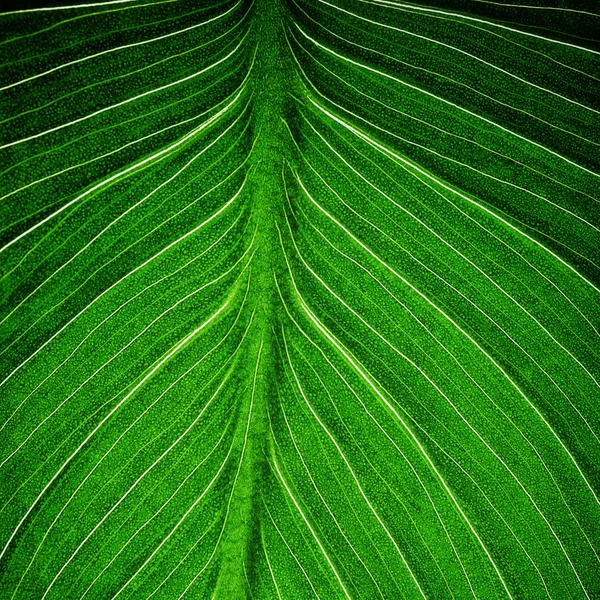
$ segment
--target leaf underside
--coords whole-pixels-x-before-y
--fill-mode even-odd
[[[600,18],[584,2],[441,0],[419,3],[390,0],[117,0],[3,13],[0,20],[0,597],[8,599],[391,599],[600,598],[600,43]]]

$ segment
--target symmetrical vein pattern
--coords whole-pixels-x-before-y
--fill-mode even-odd
[[[581,599],[600,598],[600,16],[586,2],[443,0],[421,3],[384,0],[111,0],[59,6],[6,6],[0,20],[0,597],[12,600],[181,599]]]

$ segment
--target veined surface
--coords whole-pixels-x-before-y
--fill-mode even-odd
[[[440,0],[420,4],[390,0],[116,0],[0,13],[0,597],[12,600],[219,598],[223,599],[587,599],[600,598],[600,18],[587,2]]]

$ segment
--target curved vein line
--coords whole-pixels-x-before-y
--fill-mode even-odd
[[[241,187],[231,199],[216,212],[205,221],[176,240],[167,245],[167,246],[135,268],[98,295],[94,300],[81,310],[38,348],[25,360],[10,373],[0,384],[0,388],[18,371],[33,358],[48,344],[92,306],[102,297],[120,284],[126,279],[147,265],[161,255],[191,235],[195,233],[223,212],[232,204],[242,191],[246,180],[244,180]]]
[[[376,225],[367,220],[358,213],[342,199],[339,195],[314,169],[308,162],[309,167],[313,170],[324,184],[340,201],[345,206],[369,226],[375,229],[401,250],[409,255],[414,260],[445,285],[449,287],[471,305],[497,328],[530,359],[551,382],[565,398],[569,404],[582,420],[588,428],[593,437],[599,441],[596,433],[580,410],[571,400],[562,388],[540,364],[536,359],[532,356],[498,323],[493,319],[475,303],[471,299],[412,254],[402,247],[385,232]],[[408,213],[408,211],[399,205],[392,199],[377,188],[349,165],[355,173],[384,197],[397,207]],[[330,217],[330,215],[320,207],[319,208],[326,216]],[[338,153],[323,139],[333,152]],[[387,263],[381,262],[387,269],[388,267]],[[434,192],[439,193],[435,189],[431,188]],[[423,182],[426,186],[430,187],[427,183]],[[417,220],[420,224],[424,224],[421,221]],[[310,199],[318,206],[312,198]],[[340,157],[344,163],[344,158]],[[317,131],[317,135],[321,136]]]
[[[384,598],[383,594],[376,580],[371,573],[367,565],[354,547],[343,530],[338,520],[331,509],[317,486],[305,460],[298,446],[287,417],[283,402],[280,400],[280,407],[295,450],[310,480],[312,485],[324,506],[334,522],[337,528],[355,556],[362,565],[376,587],[383,600]],[[400,594],[402,593],[386,562],[381,555],[364,525],[353,510],[356,520],[360,523],[362,528],[375,548],[380,559],[386,566],[386,569],[390,575]],[[330,467],[333,475],[339,485],[339,480],[332,467]],[[287,344],[284,338],[284,344],[287,352]],[[282,334],[285,336],[284,330],[282,326]]]
[[[279,285],[275,277],[275,282],[286,313],[295,326],[311,345],[313,345],[322,356],[325,361],[332,369],[354,397],[355,397],[365,412],[387,439],[409,467],[426,495],[445,533],[467,581],[474,598],[477,598],[470,579],[443,520],[426,486],[415,467],[389,434],[381,425],[367,407],[357,393],[327,356],[323,350],[315,343],[301,327],[291,314],[284,299],[279,289]],[[319,376],[311,365],[312,369],[330,397],[329,392]],[[437,562],[432,552],[433,561]],[[521,543],[512,533],[519,544]],[[368,462],[368,457],[364,457]]]
[[[521,260],[534,270],[562,295],[565,299],[591,327],[596,335],[600,337],[600,333],[594,325],[589,319],[560,288],[534,265],[527,260],[524,256],[520,254],[504,241],[478,221],[466,213],[449,199],[445,196],[441,196],[463,215],[478,226],[508,249],[511,253],[516,255]],[[339,79],[345,84],[351,87],[361,94],[395,112],[399,112],[405,116],[413,118],[411,115],[395,109],[362,92],[328,69],[319,61],[313,57],[313,59],[326,69],[334,76]],[[549,178],[552,182],[568,188],[570,190],[576,193],[580,193],[588,197],[596,203],[596,199],[581,191],[573,188],[544,174],[538,172],[526,165],[517,161],[513,161],[517,164],[533,171],[538,175]],[[427,122],[416,118],[416,120],[441,131],[445,134],[457,137],[464,141],[471,142],[484,149],[496,154],[499,154],[489,148],[462,137],[445,130],[443,130]],[[343,110],[346,110],[321,94],[307,78],[309,84],[313,87],[314,91],[322,97]],[[304,73],[300,64],[296,61],[300,70]],[[510,157],[500,154],[504,158],[511,160]],[[314,128],[311,123],[305,118],[313,130]],[[412,172],[405,168],[406,171],[414,176]],[[309,162],[309,166],[314,169]],[[433,190],[430,185],[429,187]]]
[[[340,223],[336,218],[328,214],[321,207],[321,210],[364,250],[410,288],[446,319],[472,343],[500,372],[534,411],[548,428],[572,461],[599,506],[600,501],[593,488],[577,463],[575,459],[564,443],[539,410],[529,399],[497,361],[471,336],[455,321],[445,312],[434,303],[430,299],[403,277],[383,261]],[[308,197],[318,208],[319,206],[316,202],[310,195],[298,177],[297,179]]]
[[[355,18],[386,29],[390,29],[431,43],[439,45],[447,49],[453,50],[470,58],[482,63],[487,66],[519,81],[542,91],[558,97],[565,101],[600,115],[600,111],[594,109],[553,91],[526,80],[478,57],[458,48],[440,41],[412,32],[405,30],[380,22],[371,20],[356,14],[330,3],[325,0],[316,0],[319,2],[351,16]],[[371,50],[369,47],[361,46],[365,50]]]
[[[122,405],[138,391],[146,382],[199,333],[213,321],[227,308],[231,300],[229,297],[222,306],[202,324],[175,344],[135,386],[124,397],[100,422],[77,448],[67,459],[55,474],[44,487],[13,531],[0,553],[0,560],[1,560],[21,527],[47,491],[79,452],[105,423],[120,409]]]
[[[375,384],[366,370],[363,370],[359,364],[324,325],[322,325],[306,304],[295,283],[286,254],[284,254],[292,283],[301,307],[310,320],[324,336],[341,354],[366,384],[370,387],[397,419],[419,450],[442,485],[444,489],[486,555],[498,577],[508,597],[512,600],[514,599],[494,560],[483,541],[473,526],[446,482],[421,443],[412,430],[395,408],[388,400]]]
[[[364,177],[357,171],[336,151],[332,147],[319,132],[315,130],[311,123],[307,120],[308,123],[315,132],[331,150],[334,153],[355,173],[369,185],[395,206],[410,215],[417,220],[418,223],[429,229],[424,223],[412,215],[407,209],[396,202],[389,196],[374,186],[369,180]],[[514,254],[525,262],[539,274],[542,275],[540,271],[511,247],[478,222],[468,215],[448,199],[444,196],[441,197],[446,200],[455,208],[461,212],[465,216],[478,225],[488,234],[489,234],[504,245]],[[372,226],[385,236],[389,238],[392,242],[391,238],[375,225],[366,220],[356,213],[340,196],[323,178],[307,160],[303,155],[304,160],[311,169],[329,190],[347,207],[364,221]],[[598,332],[589,320],[559,288],[551,281],[544,277],[573,307],[586,321],[592,328],[597,335],[600,335]],[[358,150],[354,149],[366,159],[373,164],[385,174],[389,177],[380,166],[375,163],[369,158],[365,156]],[[492,258],[484,254],[481,255],[485,258],[493,261],[497,266],[501,266]],[[408,174],[414,177],[414,173],[400,165]],[[418,180],[436,193],[438,193],[435,189],[420,180]],[[412,197],[416,199],[413,194],[410,194],[403,186],[399,184],[399,187],[405,192],[409,193]],[[510,271],[509,274],[522,284],[524,285],[520,278],[515,277]],[[585,341],[579,336],[578,337],[589,349],[589,343]],[[550,310],[558,317],[556,311],[551,307],[547,305]],[[442,237],[441,240],[444,244],[449,245]],[[545,303],[537,294],[536,296],[537,299]],[[439,237],[433,230],[429,230],[437,237]],[[485,273],[484,274],[486,278],[491,279]],[[437,217],[437,213],[432,213]],[[465,238],[460,233],[459,236]],[[561,389],[556,383],[555,385]],[[595,353],[592,349],[592,353],[595,354]],[[450,246],[453,250],[455,249],[451,246]],[[465,258],[466,261],[470,260]],[[573,334],[577,335],[574,331]],[[471,244],[467,240],[467,243]],[[444,221],[447,226],[448,224]],[[416,259],[419,263],[418,259]]]
[[[416,147],[442,159],[473,171],[477,174],[530,195],[537,199],[547,203],[557,209],[566,213],[591,228],[600,234],[600,228],[576,213],[544,196],[517,184],[493,175],[485,171],[480,170],[469,164],[441,153],[433,149],[395,133],[375,124],[363,117],[354,113],[350,110],[327,98],[319,92],[316,92],[322,97],[336,107],[369,126],[395,138],[409,145]],[[531,167],[504,155],[499,155],[512,162],[532,171],[541,177],[547,178],[553,181],[554,180],[547,175],[540,173]],[[556,181],[559,185],[566,187],[573,192],[578,193],[582,193],[568,185],[561,182]],[[495,151],[483,146],[479,146],[492,153],[496,153]],[[443,130],[445,134],[454,135]],[[598,202],[594,197],[594,202]]]
[[[585,424],[594,438],[600,442],[596,433],[580,410],[571,400],[562,388],[542,366],[536,359],[532,356],[498,323],[493,319],[474,302],[462,292],[401,246],[386,233],[377,226],[365,219],[344,201],[317,172],[317,175],[323,182],[326,187],[350,210],[368,225],[376,230],[388,239],[402,251],[406,253],[421,266],[460,296],[476,310],[479,312],[507,337],[514,345],[526,355],[557,389]],[[386,269],[390,270],[389,265],[373,254],[373,255]],[[330,218],[329,214],[310,198],[325,215]],[[395,204],[396,203],[384,194],[386,198]],[[392,270],[393,275],[399,276],[396,272]]]
[[[578,364],[581,368],[592,380],[597,387],[600,388],[600,384],[588,369],[565,347],[544,327],[542,323],[497,283],[484,271],[475,263],[455,248],[433,229],[419,219],[410,211],[396,202],[390,197],[384,193],[349,164],[323,137],[320,133],[315,130],[313,126],[309,123],[311,127],[336,156],[354,173],[380,194],[424,227],[435,237],[474,268],[516,306],[539,326],[550,339],[572,359]],[[309,194],[309,197],[324,213],[328,215],[324,209],[317,204]],[[303,189],[308,194],[303,184],[299,182]],[[405,170],[409,172],[403,165],[399,165]],[[334,192],[338,198],[340,196]]]
[[[214,447],[211,450],[193,469],[181,482],[170,496],[150,518],[144,522],[128,540],[96,577],[78,600],[83,600],[95,583],[106,571],[110,566],[141,531],[147,527],[167,506],[184,485],[213,454],[220,445],[224,438],[228,428],[224,428],[221,436]]]
[[[21,449],[49,419],[50,419],[71,399],[85,386],[95,377],[123,353],[128,348],[138,340],[166,315],[190,298],[207,288],[213,285],[231,273],[244,259],[250,248],[248,248],[244,254],[235,262],[233,266],[218,277],[183,297],[154,319],[108,360],[94,371],[91,375],[72,392],[49,413],[25,438],[0,464],[0,468],[4,466],[12,457],[18,453]]]
[[[286,482],[278,466],[276,457],[274,455],[271,460],[278,478],[283,487],[292,501],[296,509],[311,533],[319,548],[326,560],[330,568],[334,574],[345,596],[349,600],[353,600],[340,577],[338,572],[309,521],[303,511]]]
[[[214,242],[202,252],[177,269],[173,272],[160,278],[134,295],[110,313],[83,338],[71,352],[57,367],[29,392],[29,394],[24,398],[0,427],[0,433],[6,427],[29,398],[74,356],[84,343],[99,329],[104,325],[116,314],[131,302],[165,280],[173,276],[187,267],[202,257],[220,243],[235,226],[240,218],[241,214],[236,219],[232,225]]]
[[[269,559],[265,542],[263,533],[261,530],[261,543],[264,553],[268,567],[269,572],[272,580],[279,600],[283,600],[281,595],[280,590],[274,575]]]
[[[173,150],[184,144],[190,139],[220,119],[237,101],[243,91],[242,89],[230,103],[206,121],[178,140],[169,146],[126,168],[93,186],[72,200],[68,202],[59,209],[10,241],[0,249],[0,254],[15,243],[41,226],[80,200],[119,179],[156,160],[160,161],[167,157]]]
[[[403,164],[418,172],[421,175],[447,191],[458,196],[469,203],[477,207],[530,241],[548,253],[569,269],[591,287],[600,294],[600,288],[597,287],[583,275],[558,255],[535,239],[483,205],[464,194],[458,190],[446,184],[421,168],[400,156],[368,136],[363,132],[353,127],[338,117],[327,110],[308,96],[308,100],[318,109],[331,119],[336,122],[373,147],[399,164]]]
[[[255,313],[253,312],[242,337],[233,353],[226,359],[218,371],[202,389],[208,386],[219,374],[235,357],[242,345],[252,325]],[[217,347],[223,343],[235,326],[241,314],[244,305],[247,298],[250,287],[247,285],[246,293],[235,320],[225,337],[205,355],[205,357],[214,351]],[[199,542],[203,538],[204,534],[196,542],[184,557],[148,598],[151,598],[163,586],[173,573],[187,557],[191,551]],[[138,530],[126,543],[113,558],[103,571],[104,572],[136,535],[141,530]],[[102,573],[101,572],[87,589],[83,596],[78,600],[83,600],[84,597]],[[145,527],[147,523],[142,526]],[[223,438],[224,434],[219,441]],[[217,522],[215,520],[213,524]]]
[[[301,385],[293,365],[289,354],[285,332],[282,332],[287,359],[299,391],[311,413],[320,426],[334,445],[338,453],[344,462],[351,475],[353,480],[361,495],[382,528],[393,545],[409,573],[421,596],[426,599],[425,594],[413,571],[407,561],[403,553],[387,527],[366,495],[357,477],[348,460],[337,442],[319,417],[310,403]]]
[[[153,196],[160,190],[174,181],[198,159],[224,136],[236,125],[240,117],[237,119],[174,174],[159,185],[137,202],[133,204],[107,225],[79,250],[64,262],[16,305],[0,322],[0,326],[6,322],[13,314],[44,286],[80,255],[93,245],[96,241],[128,214],[133,211]],[[133,243],[96,269],[80,286],[70,292],[66,297],[39,316],[34,323],[21,332],[18,337],[0,352],[0,356],[19,340],[33,327],[50,313],[71,297],[90,281],[97,273],[106,268],[131,248],[161,228],[220,187],[244,165],[248,158],[248,156],[237,167],[215,185],[180,210],[174,213],[142,236],[135,239]],[[20,267],[27,253],[21,260],[11,271],[4,275],[3,279]],[[201,174],[214,167],[220,161],[216,161],[208,166]],[[186,188],[189,183],[174,192],[169,199]],[[161,207],[169,200],[164,200],[159,207]],[[68,242],[68,237],[63,244]]]
[[[0,88],[0,92],[21,85],[25,83],[39,78],[67,67],[87,61],[110,53],[155,42],[161,40],[181,34],[207,25],[224,17],[236,9],[241,4],[241,0],[237,0],[235,4],[226,11],[204,22],[190,26],[186,28],[157,37],[139,42],[124,45],[113,48],[91,55],[59,65],[46,71],[10,84]]]
[[[137,486],[148,473],[161,461],[168,455],[171,451],[194,427],[217,396],[231,375],[232,369],[230,369],[213,395],[192,422],[185,430],[133,483],[121,497],[105,514],[100,520],[85,537],[75,550],[62,566],[57,573],[46,590],[41,600],[44,600],[56,582],[81,549],[92,536]],[[198,330],[186,338],[190,339]],[[118,593],[113,597],[115,598],[119,595]],[[167,537],[162,543],[168,539]]]
[[[38,184],[69,172],[70,171],[80,168],[118,153],[129,147],[145,141],[165,132],[203,117],[211,111],[215,107],[212,107],[197,115],[170,125],[139,138],[128,142],[122,146],[110,151],[80,163],[66,167],[66,168],[31,182],[0,197],[0,202],[8,198]],[[13,165],[8,169],[0,173],[1,178],[12,169]],[[44,157],[43,154],[32,158]],[[18,223],[19,221],[13,222]]]
[[[504,411],[475,379],[469,373],[456,357],[414,313],[402,302],[378,279],[365,267],[360,263],[337,248],[311,223],[311,227],[318,233],[329,246],[342,256],[362,270],[378,285],[419,324],[452,359],[468,378],[486,397],[497,410],[502,413],[503,417],[507,419],[535,454],[544,467],[559,494],[564,505],[570,514],[588,543],[597,560],[600,562],[600,558],[587,534],[564,497],[563,492],[555,478],[535,446],[525,435],[513,420]],[[532,559],[532,563],[542,578],[545,588],[546,584],[537,567]],[[516,538],[527,556],[530,556],[517,538]],[[429,358],[437,365],[435,360],[430,357]],[[298,324],[295,325],[299,328]]]
[[[313,39],[307,34],[296,24],[296,27],[305,38],[324,51],[344,61],[363,69],[381,76],[433,98],[438,101],[453,107],[493,126],[503,131],[537,147],[545,151],[575,167],[582,170],[591,175],[600,178],[600,174],[597,173],[538,143],[523,136],[516,132],[506,128],[501,125],[448,100],[393,76],[362,63],[348,58],[332,50]]]
[[[262,502],[271,522],[275,528],[279,536],[282,540],[288,550],[288,551],[300,568],[303,573],[313,592],[318,600],[322,600],[321,599],[316,590],[306,571],[295,554],[292,550],[276,523],[263,498]]]
[[[290,276],[299,301],[303,310],[310,320],[325,337],[338,351],[381,400],[384,404],[393,414],[407,432],[439,480],[447,494],[471,531],[489,560],[507,595],[510,599],[514,599],[495,562],[486,546],[466,515],[446,482],[419,440],[398,412],[373,382],[370,376],[360,366],[329,331],[315,316],[308,307],[297,288],[296,283],[290,271]]]
[[[369,329],[396,353],[413,367],[418,373],[424,377],[427,381],[444,399],[453,409],[460,418],[482,443],[487,449],[502,465],[515,481],[521,489],[545,523],[556,540],[575,575],[586,597],[591,600],[577,570],[574,565],[562,542],[556,533],[554,529],[529,492],[510,468],[500,456],[489,445],[483,437],[469,422],[462,414],[451,400],[441,389],[425,372],[425,371],[406,355],[396,348],[380,333],[374,328],[353,309],[339,296],[316,274],[306,262],[295,245],[297,254],[305,266],[309,271],[327,290],[334,297]]]
[[[166,537],[162,539],[160,543],[134,574],[126,583],[112,598],[112,600],[116,599],[121,593],[130,583],[146,566],[150,562],[163,546],[177,530],[188,516],[208,492],[219,477],[225,465],[227,464],[232,448],[231,446],[223,462],[213,478],[202,493],[188,509]],[[44,600],[45,596],[41,599]]]
[[[100,79],[78,88],[68,90],[62,95],[53,95],[52,99],[44,103],[15,114],[3,119],[0,123],[5,130],[14,121],[32,118],[36,113],[48,114],[58,106],[70,102],[71,107],[79,100],[79,94],[87,93],[91,95],[95,88],[101,87],[96,93],[96,97],[100,96],[102,89],[112,85],[112,90],[117,89],[126,82],[128,78],[136,76],[156,68],[162,65],[164,69],[166,64],[186,56],[214,44],[220,40],[229,36],[233,38],[225,45],[230,46],[234,40],[240,37],[239,32],[235,32],[246,18],[247,12],[231,27],[219,35],[211,38],[208,42],[204,42],[182,51],[171,54],[165,53],[165,56],[153,62],[149,62],[124,73],[113,75],[105,79]],[[98,133],[98,129],[92,129],[88,135]],[[58,147],[54,146],[47,152],[56,152]],[[130,59],[130,64],[137,63],[137,60]],[[213,84],[208,83],[205,89],[209,89]],[[31,155],[23,160],[31,160]],[[233,31],[236,34],[230,35]],[[120,126],[122,122],[115,126]]]
[[[184,597],[195,582],[210,564],[218,549],[227,525],[231,504],[242,465],[245,454],[252,419],[259,365],[264,344],[264,338],[261,337],[261,341],[257,355],[256,364],[254,370],[250,404],[248,410],[248,416],[240,458],[227,504],[226,511],[222,527],[211,554],[204,565],[189,583],[180,595],[178,600]],[[117,593],[112,600],[116,599]],[[119,592],[124,589],[125,585]]]
[[[116,129],[123,131],[123,128],[147,119],[168,110],[174,111],[179,105],[207,92],[232,75],[226,75],[213,80],[201,90],[189,94],[182,99],[178,99],[150,109],[148,112],[143,112],[119,122],[107,125],[66,141],[35,154],[30,154],[24,158],[12,164],[0,172],[0,178],[20,167],[23,168],[34,160],[45,161],[48,156],[52,159],[54,155],[66,152],[67,148],[88,138],[106,135]],[[98,155],[84,162],[53,173],[49,176],[42,178],[4,195],[0,199],[3,200],[31,186],[67,172],[75,168],[80,167],[115,153],[133,144],[168,130],[179,125],[195,121],[228,102],[230,98],[238,96],[238,91],[244,90],[253,68],[256,56],[254,51],[251,63],[243,79],[237,87],[223,99],[215,103],[201,113],[152,133],[142,138],[134,140],[115,150],[102,155]],[[238,68],[237,64],[231,72],[232,74]]]
[[[550,43],[554,43],[570,47],[579,50],[597,55],[600,55],[600,52],[587,48],[558,40],[553,39],[516,29],[493,22],[484,20],[458,13],[451,13],[440,10],[411,5],[403,4],[399,2],[392,2],[384,0],[376,0],[379,4],[392,6],[396,5],[418,11],[434,13],[455,17],[476,22],[510,31],[510,32],[539,39]]]
[[[130,10],[168,3],[179,2],[183,0],[159,0],[155,2],[151,1],[144,4],[140,4],[133,6],[90,12],[61,20],[54,23],[45,28],[38,29],[30,33],[16,36],[0,41],[0,47],[17,41],[34,37],[41,34],[46,33],[63,25],[89,17],[114,13],[123,12]],[[226,2],[226,0],[220,4],[213,5],[208,8],[214,8]],[[3,15],[10,14],[10,12],[0,13],[0,19]],[[202,11],[192,11],[193,14]],[[191,13],[185,13],[186,16]],[[160,24],[165,21],[159,21]]]
[[[361,96],[376,104],[395,113],[441,133],[475,146],[532,172],[537,176],[565,188],[574,193],[582,195],[598,203],[597,199],[583,191],[575,188],[512,157],[472,139],[452,132],[426,120],[387,104],[377,97],[369,95],[330,69],[312,54],[303,46],[303,45],[298,44],[301,49],[316,63],[333,77]],[[294,59],[303,76],[313,90],[324,100],[346,112],[351,112],[323,94],[310,79],[294,53]],[[414,146],[418,144],[374,125],[362,117],[355,115],[359,119]],[[600,143],[596,143],[573,132],[558,127],[559,130],[574,136],[584,141],[600,147]],[[554,128],[556,126],[524,111],[526,115],[536,119]],[[286,33],[286,40],[292,52],[293,50]],[[510,105],[510,109],[521,110]],[[427,147],[418,146],[430,151]],[[340,38],[350,43],[346,38]]]
[[[176,379],[152,402],[142,412],[118,437],[101,458],[86,475],[61,508],[48,529],[46,530],[21,578],[10,599],[14,597],[50,532],[73,499],[93,474],[130,430],[173,388],[178,384],[202,363],[218,348],[224,343],[236,326],[247,298],[249,288],[247,288],[246,293],[233,323],[223,338],[182,374]],[[80,599],[82,600],[98,578],[103,574],[137,534],[168,504],[176,492],[175,492],[161,508],[158,512],[153,515],[126,543],[97,576]],[[204,390],[234,358],[243,342],[252,323],[253,316],[236,348],[216,374],[202,387],[200,391]],[[178,487],[176,491],[182,486],[208,457],[208,455],[186,478]],[[212,397],[207,404],[203,407],[201,413],[196,420],[200,418],[212,401]],[[225,435],[225,430],[216,445],[218,446]],[[153,438],[152,442],[162,435],[164,430]],[[225,379],[230,376],[227,372]]]
[[[93,3],[79,4],[66,6],[46,7],[42,7],[6,12],[2,15],[7,15],[29,13],[54,11],[67,10],[72,10],[84,8],[94,8],[100,6],[128,3],[138,1],[136,0],[108,0],[108,1]],[[158,0],[152,4],[162,4],[174,2],[180,0]],[[99,11],[100,14],[105,11]]]
[[[498,33],[484,27],[479,26],[453,18],[442,17],[434,15],[424,15],[434,19],[443,20],[452,23],[457,23],[491,35],[500,39],[508,44],[513,45],[525,50],[541,56],[546,59],[567,69],[574,71],[580,75],[599,81],[600,79],[592,75],[556,59],[549,54],[534,49],[512,39],[504,34]],[[414,15],[419,13],[413,12],[409,9],[393,7],[396,10]],[[375,0],[359,0],[363,3],[382,6]],[[556,10],[562,9],[552,9],[540,6],[539,9]],[[485,2],[485,0],[473,0],[480,2]],[[513,9],[519,5],[512,5]],[[388,5],[384,8],[390,8]],[[490,4],[494,4],[492,1]]]
[[[244,42],[248,32],[245,33],[242,39],[234,49],[223,57],[210,65],[197,72],[183,78],[142,93],[120,102],[98,110],[85,116],[25,138],[19,139],[0,146],[0,150],[15,146],[47,135],[49,134],[84,121],[103,113],[133,102],[139,99],[173,87],[197,77],[216,67],[226,61],[237,52]]]

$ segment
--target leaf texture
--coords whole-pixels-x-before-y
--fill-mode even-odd
[[[528,3],[446,0],[418,3],[389,0],[205,0],[116,0],[76,5],[17,7],[0,15],[0,593],[4,599],[302,599],[587,599],[600,598],[600,131],[598,15],[581,1]]]

